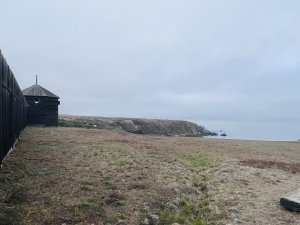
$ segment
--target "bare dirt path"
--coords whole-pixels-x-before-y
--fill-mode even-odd
[[[300,142],[270,142],[223,140],[196,138],[137,135],[124,132],[89,129],[63,128],[35,128],[26,128],[16,150],[8,157],[0,174],[0,224],[97,224],[101,225],[124,224],[132,225],[145,224],[171,225],[176,222],[183,225],[228,224],[287,224],[300,225],[300,214],[288,212],[279,206],[279,197],[300,186]]]

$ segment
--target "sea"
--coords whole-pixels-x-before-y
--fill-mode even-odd
[[[193,122],[203,126],[207,129],[214,132],[220,134],[224,133],[228,136],[224,137],[218,136],[213,138],[231,139],[254,140],[279,141],[300,141],[300,121],[290,121],[286,122],[280,121],[225,121],[203,120],[194,120]]]

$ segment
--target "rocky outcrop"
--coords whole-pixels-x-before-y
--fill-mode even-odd
[[[280,200],[280,204],[285,208],[291,211],[300,212],[300,188],[298,188],[298,189],[284,197],[283,196]]]
[[[206,129],[202,126],[199,126],[195,123],[190,122],[186,121],[172,120],[143,119],[129,118],[116,118],[94,117],[78,116],[60,115],[59,122],[59,126],[76,127],[93,128],[100,129],[119,130],[123,130],[129,132],[139,134],[167,135],[174,136],[174,135],[187,136],[213,136],[218,135]]]
[[[203,126],[198,126],[198,133],[202,136],[218,136],[218,134],[214,132],[212,132],[208,130]]]

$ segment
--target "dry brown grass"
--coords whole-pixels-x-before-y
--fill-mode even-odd
[[[79,224],[122,224],[137,225],[150,214],[168,215],[170,223],[177,218],[176,214],[185,216],[180,218],[181,224],[190,224],[194,221],[196,225],[198,213],[209,224],[214,221],[218,224],[225,224],[230,218],[230,211],[229,206],[238,204],[232,200],[220,198],[223,193],[217,190],[229,191],[223,194],[228,198],[230,190],[220,188],[228,181],[222,177],[226,171],[230,174],[234,173],[234,168],[242,170],[245,166],[237,162],[253,158],[279,160],[291,163],[299,159],[299,143],[275,142],[258,142],[179,137],[137,135],[119,131],[111,131],[88,129],[64,128],[48,128],[28,127],[22,135],[21,140],[16,149],[6,160],[3,168],[0,172],[0,193],[2,197],[0,201],[0,224]],[[190,210],[188,214],[183,214],[184,207]],[[240,182],[238,177],[233,184]],[[180,205],[182,201],[186,202],[184,206]],[[244,184],[250,181],[240,181]],[[277,173],[275,168],[272,173]],[[158,224],[163,224],[161,219]]]
[[[241,163],[247,165],[255,167],[264,169],[267,168],[272,168],[284,170],[293,173],[299,173],[300,171],[300,164],[298,163],[289,163],[277,161],[266,160],[248,159],[250,160],[245,160],[241,161]]]

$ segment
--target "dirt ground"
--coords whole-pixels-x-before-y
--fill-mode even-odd
[[[250,224],[268,225],[287,224],[300,225],[300,214],[290,212],[280,207],[279,198],[300,186],[300,142],[271,142],[211,139],[186,137],[168,137],[130,134],[122,131],[110,131],[93,129],[28,127],[23,133],[17,147],[6,159],[0,173],[0,224],[7,225],[28,224],[74,224],[83,225],[87,224],[102,225],[124,224],[133,225],[145,224],[170,225],[176,223],[184,225],[233,224]]]

